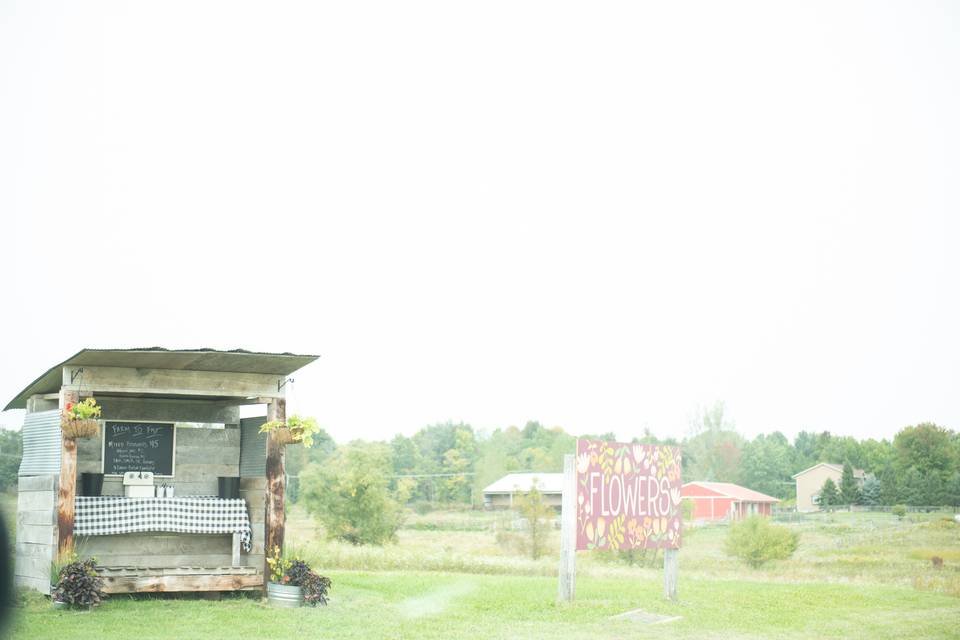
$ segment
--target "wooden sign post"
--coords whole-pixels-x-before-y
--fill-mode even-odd
[[[575,551],[596,549],[613,551],[651,548],[664,550],[664,593],[667,598],[676,600],[679,562],[678,554],[682,530],[681,487],[681,453],[679,447],[621,443],[590,440],[577,440],[577,456],[565,456],[561,520],[561,551],[559,581],[559,601],[572,602],[575,592]]]
[[[575,568],[577,519],[576,500],[577,493],[576,484],[576,470],[575,455],[567,454],[564,458],[561,511],[561,542],[559,576],[559,590],[558,599],[562,602],[573,602],[575,594]]]

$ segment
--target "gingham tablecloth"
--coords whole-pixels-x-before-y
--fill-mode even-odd
[[[225,499],[209,497],[133,498],[118,496],[77,496],[75,504],[75,519],[74,534],[90,536],[156,531],[165,532],[211,534],[240,534],[242,547],[247,552],[251,551],[252,531],[244,499]]]

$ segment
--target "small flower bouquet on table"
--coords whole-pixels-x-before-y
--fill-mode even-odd
[[[98,419],[101,414],[101,408],[92,396],[80,402],[68,402],[61,415],[61,427],[65,438],[73,439],[95,438],[99,431],[99,424]]]

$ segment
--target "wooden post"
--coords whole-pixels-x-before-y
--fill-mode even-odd
[[[269,433],[267,439],[265,498],[265,540],[264,589],[269,579],[269,567],[265,559],[273,555],[275,546],[282,551],[284,546],[285,512],[284,508],[285,476],[284,445],[278,443],[273,433]],[[286,422],[286,402],[284,398],[275,398],[268,405],[267,422],[277,421]]]
[[[575,574],[576,530],[577,526],[576,499],[577,492],[575,458],[574,454],[566,454],[564,460],[561,512],[561,539],[558,601],[563,602],[573,602],[575,594]]]
[[[231,566],[236,567],[240,566],[241,546],[241,535],[238,533],[234,533],[232,537],[232,543]]]
[[[61,456],[57,510],[58,538],[58,555],[73,550],[73,536],[75,520],[75,507],[77,456],[77,441],[61,436]],[[59,406],[62,412],[67,403],[76,403],[79,399],[79,394],[75,391],[61,390]]]
[[[664,597],[673,601],[677,600],[678,584],[679,558],[679,549],[664,549]]]

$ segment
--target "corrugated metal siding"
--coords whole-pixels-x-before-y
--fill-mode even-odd
[[[28,476],[52,474],[60,475],[61,449],[61,439],[60,416],[59,410],[52,410],[26,414],[22,428],[22,459],[18,474],[20,476]]]
[[[253,417],[240,419],[241,435],[240,464],[239,465],[240,477],[265,477],[266,455],[266,434],[257,433],[260,427],[266,422],[266,417]]]

